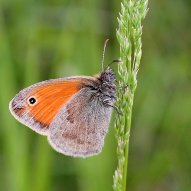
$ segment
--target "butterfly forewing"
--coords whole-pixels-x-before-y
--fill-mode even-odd
[[[44,81],[31,86],[19,92],[11,101],[9,105],[10,110],[14,117],[19,121],[25,125],[32,129],[38,133],[43,135],[47,135],[48,133],[49,126],[52,121],[64,104],[82,88],[86,82],[88,78],[82,77],[74,77],[72,78],[64,78]]]

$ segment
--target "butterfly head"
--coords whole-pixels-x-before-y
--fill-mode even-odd
[[[102,82],[111,83],[113,83],[115,80],[115,74],[111,68],[109,67],[104,71],[102,72],[100,77]]]

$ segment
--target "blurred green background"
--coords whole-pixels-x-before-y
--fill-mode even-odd
[[[106,137],[103,151],[100,155],[87,159],[83,159],[67,157],[53,151],[47,142],[46,138],[35,133],[17,122],[11,115],[8,109],[8,103],[17,92],[27,86],[42,80],[73,75],[92,75],[98,73],[101,67],[103,44],[106,38],[110,39],[106,53],[105,64],[119,57],[119,46],[116,40],[115,33],[117,25],[117,16],[120,9],[120,1],[112,0],[83,0],[79,1],[71,0],[0,0],[0,7],[0,190],[5,191],[96,191],[112,191],[112,178],[116,165],[116,141],[114,136],[113,121],[111,125],[110,130]],[[191,185],[191,20],[191,0],[149,0],[149,13],[144,21],[143,40],[143,54],[141,66],[138,77],[138,86],[135,99],[131,137],[128,179],[127,186],[129,191],[191,191]]]

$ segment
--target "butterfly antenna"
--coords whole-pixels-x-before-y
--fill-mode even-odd
[[[121,59],[118,59],[114,60],[109,64],[106,66],[109,67],[114,63],[121,64],[122,63]]]
[[[105,51],[108,41],[110,40],[108,39],[107,38],[104,44],[104,46],[102,58],[102,73],[104,70],[104,61]]]

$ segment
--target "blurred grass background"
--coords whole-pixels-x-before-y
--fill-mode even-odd
[[[9,100],[21,89],[42,80],[73,75],[92,75],[99,72],[101,67],[103,44],[106,38],[110,39],[109,45],[106,51],[105,63],[108,63],[114,59],[118,58],[119,52],[115,34],[117,23],[116,18],[120,8],[120,2],[112,0],[83,0],[79,1],[69,0],[41,0],[37,1],[31,0],[0,0],[0,7],[0,190],[17,191],[99,191],[112,191],[112,177],[116,164],[116,142],[113,129],[111,124],[109,133],[106,137],[104,149],[100,155],[86,159],[78,159],[64,156],[52,150],[47,142],[46,137],[40,136],[17,122],[10,114],[8,107]],[[131,134],[130,153],[128,179],[128,190],[135,191],[190,191],[191,187],[191,82],[191,26],[190,22],[191,12],[191,0],[155,0],[149,2],[149,12],[144,22],[143,45],[143,57],[139,73],[138,86],[135,99],[133,118],[133,126]]]

